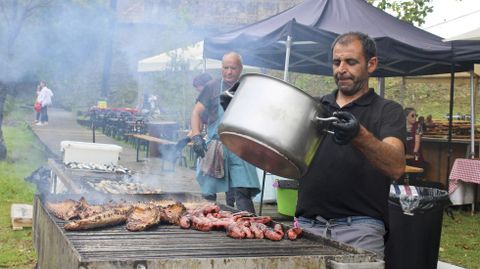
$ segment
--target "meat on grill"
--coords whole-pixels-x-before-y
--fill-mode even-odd
[[[287,236],[289,240],[296,240],[296,239],[301,237],[303,233],[303,230],[301,228],[295,227],[287,230]]]
[[[58,218],[65,220],[70,220],[79,218],[82,219],[101,213],[105,211],[105,207],[101,205],[92,205],[88,204],[85,198],[81,197],[78,202],[70,199],[58,203],[48,202],[46,203],[47,209]]]
[[[67,223],[63,226],[67,230],[84,230],[105,227],[113,226],[125,223],[131,210],[131,205],[126,207],[116,208],[110,209],[99,214],[94,215],[84,219],[75,220]]]
[[[58,203],[48,202],[46,202],[46,206],[49,211],[56,217],[63,220],[70,220],[76,218],[78,218],[78,209],[80,205],[80,203],[76,201],[69,199],[68,199]]]
[[[265,238],[265,232],[268,228],[265,224],[261,223],[258,223],[254,222],[250,224],[250,228],[254,235],[256,239],[261,239]]]
[[[128,231],[142,231],[147,229],[159,223],[162,219],[166,217],[164,210],[159,207],[154,205],[144,204],[135,204],[131,212],[128,216],[126,227]]]
[[[267,239],[275,241],[282,240],[285,236],[282,225],[276,224],[272,227],[267,226],[272,222],[272,218],[268,216],[256,216],[251,213],[244,211],[233,213],[229,211],[224,211],[215,203],[192,204],[188,202],[189,208],[187,209],[184,204],[177,202],[161,200],[139,203],[112,203],[101,205],[90,205],[83,197],[78,201],[68,200],[58,203],[47,203],[47,207],[55,216],[67,220],[79,218],[63,225],[66,230],[81,230],[125,224],[128,231],[142,231],[162,222],[178,225],[184,229],[192,228],[201,231],[224,230],[228,236],[237,239]],[[290,240],[294,240],[301,236],[303,230],[299,228],[292,228],[287,231],[287,236]]]
[[[172,224],[177,224],[177,226],[180,222],[181,217],[186,213],[186,207],[181,203],[178,202],[174,204],[171,204],[163,208],[163,210],[165,213],[164,220]]]
[[[282,225],[277,223],[278,224],[275,224],[273,229],[269,228],[265,231],[265,237],[273,241],[279,241],[283,239],[284,235]]]

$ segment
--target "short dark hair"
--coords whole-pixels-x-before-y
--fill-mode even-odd
[[[193,79],[193,83],[192,83],[194,87],[205,86],[211,79],[212,81],[212,76],[210,74],[206,73],[202,73],[198,75]]]
[[[368,61],[373,57],[376,57],[377,55],[376,45],[374,40],[369,36],[366,34],[359,32],[349,32],[341,35],[336,38],[332,44],[331,49],[332,56],[333,54],[333,50],[337,43],[343,45],[347,45],[354,41],[354,40],[358,40],[361,42],[364,56],[367,62]]]

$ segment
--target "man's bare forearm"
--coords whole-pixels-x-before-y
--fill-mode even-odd
[[[354,146],[358,148],[372,164],[376,168],[386,175],[395,180],[399,178],[404,174],[405,164],[405,158],[404,145],[400,139],[392,137],[387,137],[382,141],[378,139],[364,127],[360,125],[360,129],[358,134],[352,142]]]
[[[202,124],[201,115],[205,109],[203,105],[202,104],[197,102],[195,105],[191,115],[191,124],[192,130],[191,134],[192,136],[200,134],[202,130]]]

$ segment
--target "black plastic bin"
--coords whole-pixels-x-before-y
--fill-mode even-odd
[[[447,191],[433,188],[419,187],[409,186],[409,190],[415,190],[418,194],[414,196],[404,194],[390,193],[389,202],[389,233],[387,239],[385,253],[386,269],[437,269],[437,264],[441,233],[444,208],[451,203]],[[396,186],[396,190],[400,189],[404,190],[405,186]]]

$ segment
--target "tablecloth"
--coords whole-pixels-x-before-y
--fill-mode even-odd
[[[458,181],[469,182],[469,183],[480,184],[480,160],[467,159],[457,158],[454,163],[451,171],[449,177],[450,181],[449,186],[449,194],[453,193],[457,189],[458,185]]]

